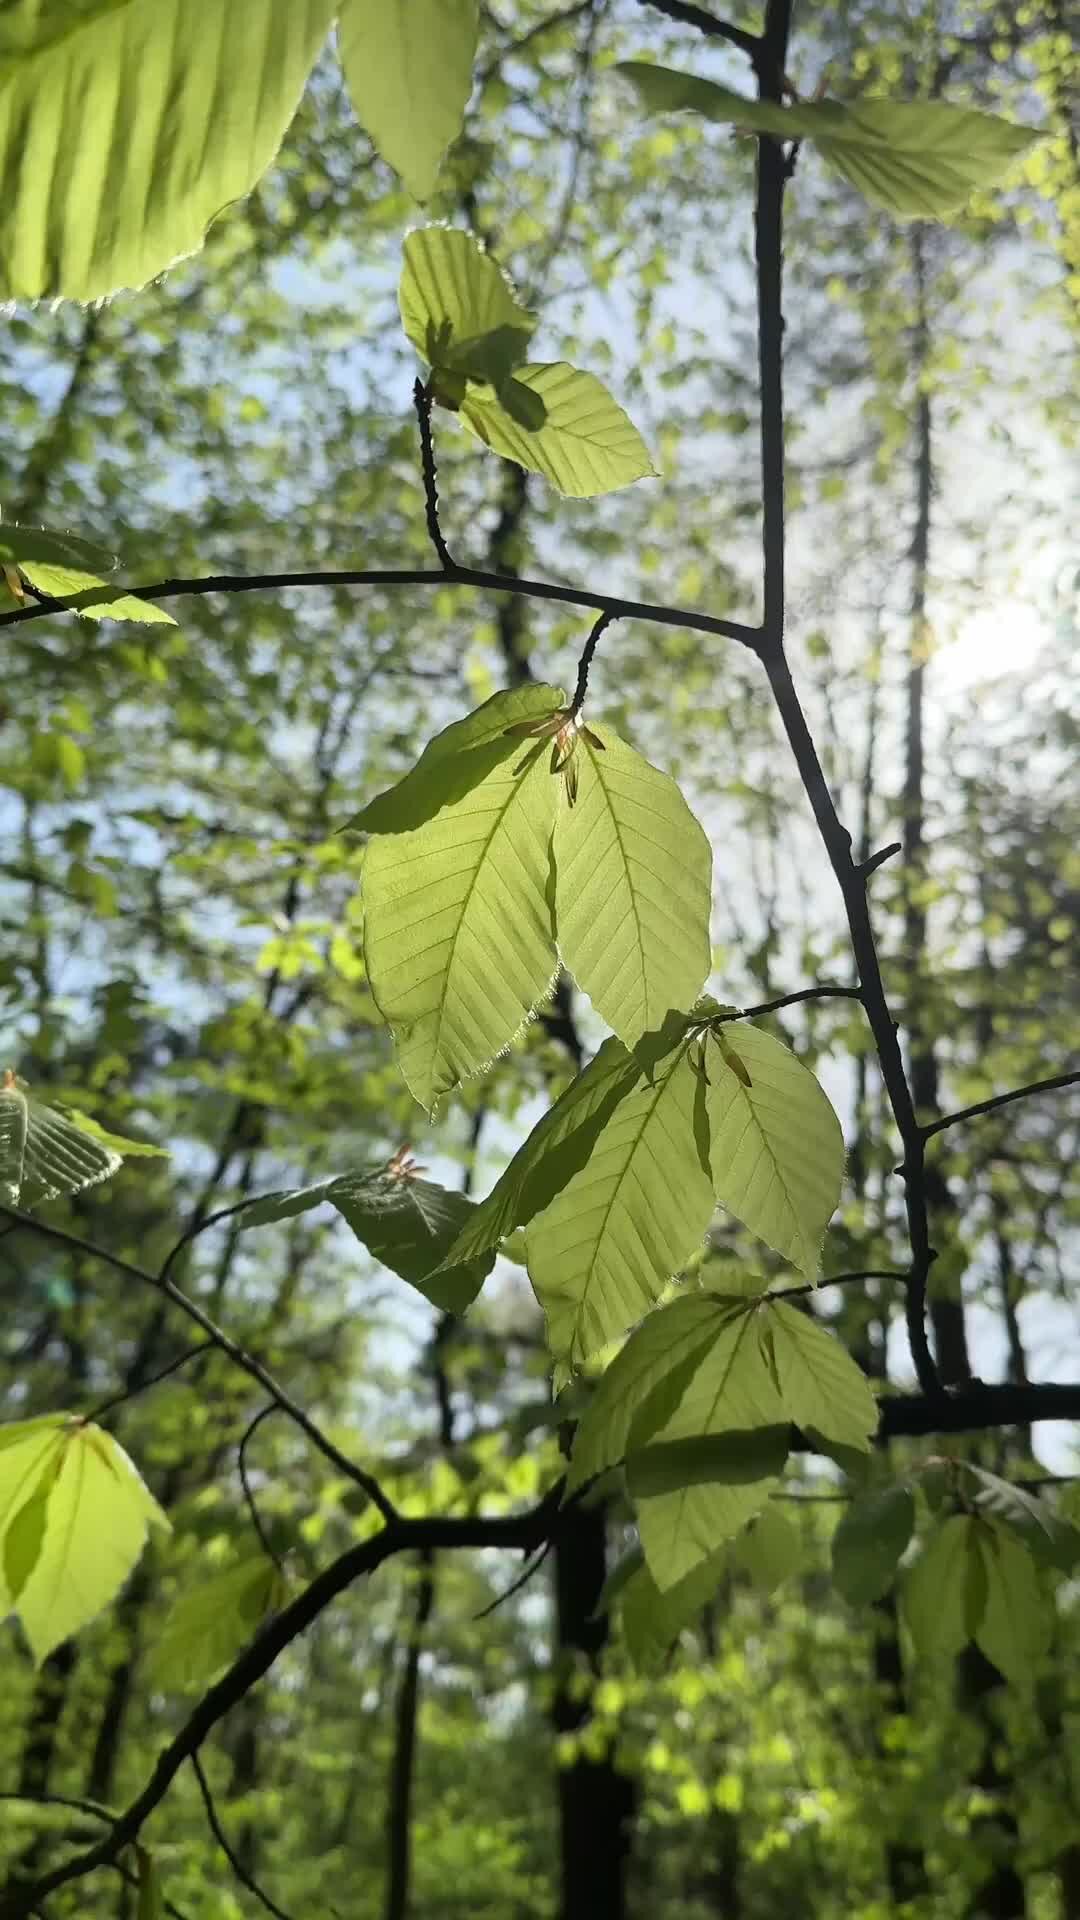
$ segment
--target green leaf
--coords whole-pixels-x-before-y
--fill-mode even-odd
[[[1080,1530],[1060,1515],[1049,1501],[968,1462],[962,1465],[980,1484],[975,1503],[982,1514],[1015,1534],[1037,1561],[1067,1573],[1072,1572],[1080,1562]]]
[[[537,394],[547,411],[543,425],[536,430],[519,424],[523,402],[518,395],[517,418],[506,411],[493,387],[471,386],[461,407],[461,418],[495,452],[544,477],[563,494],[573,497],[593,497],[656,474],[649,452],[639,432],[597,377],[563,362],[520,365],[514,376],[516,384]]]
[[[511,375],[500,376],[497,372],[484,372],[479,376],[495,386],[499,404],[517,425],[532,433],[538,432],[547,419],[547,406],[541,394],[532,387]]]
[[[337,49],[356,113],[385,160],[395,168],[415,200],[426,201],[434,187],[443,153],[460,132],[471,88],[477,37],[477,0],[346,0],[339,19]]]
[[[49,1490],[49,1476],[46,1472],[3,1534],[3,1580],[0,1587],[5,1588],[12,1605],[16,1604],[40,1555],[44,1540]]]
[[[328,1202],[334,1180],[328,1179],[305,1188],[271,1191],[246,1204],[236,1217],[237,1228],[244,1229],[276,1223],[302,1214]]]
[[[870,200],[899,216],[938,217],[962,207],[974,189],[994,185],[1005,175],[1013,161],[1040,137],[1037,131],[976,110],[935,101],[896,102],[874,98],[848,104],[827,100],[783,106],[749,99],[701,78],[640,62],[627,62],[616,69],[632,82],[647,109],[656,112],[692,111],[713,122],[742,127],[784,140],[812,140],[825,161],[846,177]]]
[[[616,1109],[641,1080],[640,1064],[616,1039],[609,1039],[536,1125],[451,1248],[448,1258],[458,1262],[497,1247],[506,1236],[525,1225],[554,1200],[586,1162]],[[515,1257],[528,1258],[522,1241],[523,1253]]]
[[[784,1513],[776,1501],[772,1499],[737,1538],[732,1553],[733,1562],[746,1572],[756,1587],[767,1594],[800,1570],[804,1561],[804,1547],[801,1532]]]
[[[167,1690],[206,1686],[235,1656],[281,1600],[282,1582],[277,1567],[263,1553],[208,1575],[198,1563],[191,1571],[192,1584],[182,1590],[167,1615],[148,1662],[151,1685]]]
[[[573,807],[562,790],[554,835],[556,929],[561,958],[598,1013],[630,1048],[649,1030],[659,1028],[669,1010],[691,1006],[709,971],[712,856],[708,839],[674,783],[606,727],[590,728],[601,748],[579,732],[573,749],[579,784]]]
[[[788,1417],[801,1428],[815,1430],[834,1442],[866,1451],[879,1422],[878,1406],[867,1379],[840,1341],[808,1314],[771,1297],[762,1312],[768,1315],[761,1325],[782,1402]]]
[[[55,1468],[63,1435],[71,1416],[58,1414],[0,1426],[0,1616],[9,1611],[25,1583],[40,1548],[41,1536],[38,1532],[41,1500],[47,1494],[50,1474]]]
[[[71,568],[23,561],[20,570],[40,592],[56,599],[63,599],[102,588],[102,595],[92,603],[79,606],[76,610],[80,617],[92,619],[122,619],[145,624],[177,624],[172,615],[152,601],[140,599],[109,583],[95,574]]]
[[[169,1522],[141,1480],[126,1453],[111,1436],[95,1426],[71,1421],[55,1437],[46,1468],[52,1474],[41,1550],[19,1593],[17,1610],[37,1663],[101,1612],[117,1594],[140,1556],[150,1525],[168,1530]]]
[[[475,1208],[467,1196],[423,1179],[382,1174],[363,1178],[344,1177],[330,1183],[326,1194],[348,1225],[378,1261],[413,1285],[438,1308],[458,1315],[474,1301],[494,1263],[494,1250],[453,1266],[441,1264]]]
[[[170,1150],[148,1142],[134,1140],[107,1130],[88,1114],[76,1109],[70,1109],[66,1116],[72,1124],[109,1152],[120,1155],[122,1159],[157,1157],[170,1158]]]
[[[1029,1551],[1015,1536],[995,1526],[975,1523],[977,1545],[986,1579],[985,1603],[973,1635],[982,1653],[1012,1685],[1031,1687],[1035,1678],[1034,1669],[1051,1642],[1052,1615]]]
[[[901,1591],[903,1615],[917,1654],[928,1661],[954,1655],[975,1636],[987,1598],[986,1566],[979,1549],[979,1522],[971,1516],[953,1514],[932,1532],[919,1557],[905,1575]]]
[[[498,692],[474,712],[448,726],[428,743],[414,767],[396,785],[380,794],[346,824],[348,830],[377,834],[395,834],[419,829],[450,806],[466,798],[487,775],[506,762],[520,758],[524,749],[521,736],[507,732],[510,727],[522,728],[556,714],[563,706],[566,698],[560,689],[530,682],[527,686]]]
[[[620,1622],[625,1643],[635,1669],[642,1673],[654,1672],[658,1668],[683,1630],[694,1622],[717,1592],[727,1563],[727,1552],[724,1550],[702,1562],[680,1581],[663,1591],[658,1587],[647,1565],[640,1564],[627,1581],[620,1598]]]
[[[114,570],[119,563],[116,555],[73,534],[35,526],[23,526],[20,522],[4,520],[0,525],[0,565],[27,570],[31,566],[45,568],[74,568],[87,571],[97,585],[97,576]]]
[[[365,965],[373,998],[395,1035],[401,1069],[416,1099],[430,1112],[440,1095],[487,1066],[515,1037],[533,1010],[552,990],[557,961],[548,888],[556,790],[545,757],[534,752],[531,765],[498,763],[471,791],[415,831],[376,837],[368,848],[363,872]]]
[[[89,303],[124,287],[138,287],[200,246],[211,220],[250,191],[275,155],[336,11],[334,0],[220,0],[200,11],[199,31],[192,33],[190,0],[167,0],[83,10],[51,41],[42,36],[39,0],[18,0],[4,9],[9,48],[0,75],[0,299],[35,300],[62,296]]]
[[[749,1023],[742,1022],[719,1043],[715,1036],[707,1054],[708,1087],[706,1097],[711,1144],[710,1151],[716,1199],[748,1228],[812,1279],[817,1276],[823,1232],[838,1202],[844,1166],[843,1136],[837,1116],[818,1081],[785,1045]],[[729,1062],[735,1053],[743,1069],[742,1076]]]
[[[12,1079],[0,1089],[0,1200],[29,1209],[44,1201],[82,1191],[110,1177],[121,1166],[123,1155],[56,1111],[31,1098],[22,1083]]]
[[[834,1579],[839,1591],[855,1606],[880,1598],[892,1583],[898,1562],[910,1542],[915,1523],[915,1503],[911,1488],[901,1482],[869,1490],[851,1502],[832,1539],[832,1563]]]
[[[642,1317],[703,1239],[714,1211],[711,1185],[698,1156],[694,1127],[697,1081],[684,1046],[651,1084],[646,1081],[624,1096],[609,1117],[584,1166],[527,1229],[526,1248],[529,1277],[547,1318],[548,1342],[554,1355],[579,1365]]]
[[[471,236],[457,229],[426,227],[407,234],[403,246],[403,269],[399,285],[399,304],[404,331],[422,358],[430,364],[467,372],[471,352],[482,355],[478,364],[505,375],[507,339],[521,334],[522,353],[538,322],[515,298],[500,268]],[[495,366],[484,357],[496,352]]]

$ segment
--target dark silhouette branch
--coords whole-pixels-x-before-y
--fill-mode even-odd
[[[83,1416],[87,1422],[97,1424],[112,1411],[176,1373],[193,1360],[214,1349],[217,1343],[208,1339],[187,1351],[143,1380],[107,1400]]]
[[[598,643],[605,630],[619,616],[603,611],[595,622],[587,639],[579,661],[576,683],[570,710],[572,716],[576,718],[583,706],[587,694],[589,673]]]
[[[701,6],[692,4],[692,0],[640,0],[640,4],[648,6],[674,21],[694,27],[708,38],[722,40],[734,46],[747,55],[757,65],[762,43],[758,36],[732,24],[718,19]]]
[[[419,428],[426,522],[429,538],[445,573],[455,574],[457,569],[442,532],[439,517],[439,502],[431,416],[434,397],[429,389],[418,377],[414,383],[413,395]]]
[[[259,1542],[265,1554],[283,1574],[285,1570],[282,1561],[269,1539],[262,1520],[250,1481],[247,1463],[247,1450],[257,1430],[265,1420],[280,1409],[274,1401],[263,1406],[250,1421],[239,1443],[237,1454],[238,1471],[245,1501]]]
[[[215,1839],[225,1856],[234,1875],[240,1884],[245,1887],[276,1920],[292,1920],[292,1916],[276,1904],[247,1870],[229,1840],[215,1805],[212,1793],[198,1751],[190,1754],[190,1762],[196,1777],[203,1802],[208,1824]]]
[[[986,1114],[1038,1093],[1058,1090],[1080,1083],[1080,1070],[1040,1080],[987,1099],[942,1117],[920,1129],[924,1142],[946,1129],[969,1119]]]

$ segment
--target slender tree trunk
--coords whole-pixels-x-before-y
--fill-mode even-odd
[[[388,1816],[388,1875],[384,1920],[406,1920],[410,1904],[412,1799],[418,1737],[420,1658],[435,1602],[435,1551],[426,1548],[418,1555],[414,1610],[395,1706],[395,1738],[391,1768]]]
[[[558,1770],[558,1793],[560,1817],[561,1920],[624,1920],[626,1871],[635,1798],[633,1782],[616,1769],[611,1751],[595,1758],[577,1746],[572,1759]],[[555,1588],[558,1643],[556,1692],[553,1707],[553,1722],[557,1736],[577,1735],[590,1718],[592,1685],[598,1673],[607,1636],[607,1620],[596,1611],[606,1576],[606,1545],[603,1509],[572,1510],[559,1534],[555,1558]]]

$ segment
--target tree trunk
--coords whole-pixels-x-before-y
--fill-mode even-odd
[[[558,1768],[558,1792],[560,1816],[561,1920],[624,1920],[626,1868],[635,1797],[632,1780],[617,1771],[610,1750],[600,1757],[586,1754],[575,1741],[572,1759]],[[571,1509],[557,1537],[554,1574],[557,1632],[557,1671],[552,1720],[558,1737],[577,1735],[590,1719],[592,1690],[607,1637],[607,1619],[596,1611],[606,1576],[606,1532],[603,1508]]]

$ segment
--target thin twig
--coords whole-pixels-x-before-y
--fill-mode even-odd
[[[216,1809],[210,1787],[198,1751],[190,1754],[190,1762],[198,1783],[211,1832],[227,1859],[234,1876],[277,1920],[293,1920],[291,1916],[275,1903],[244,1866],[228,1838]]]
[[[651,7],[674,21],[692,26],[708,38],[721,39],[741,50],[756,64],[762,44],[757,36],[728,22],[719,20],[705,9],[689,0],[639,0],[639,3]]]
[[[418,378],[414,382],[413,396],[419,427],[426,522],[429,537],[445,574],[456,574],[456,565],[450,553],[440,526],[437,476],[431,420],[433,400],[431,389]]]
[[[859,864],[857,870],[864,879],[869,878],[873,873],[890,859],[902,851],[902,844],[898,842],[893,842],[877,851]]]
[[[553,1542],[550,1538],[543,1545],[540,1550],[508,1587],[500,1593],[474,1616],[474,1621],[480,1621],[490,1616],[500,1607],[523,1589],[543,1565],[552,1549]]]
[[[177,1372],[188,1363],[216,1347],[216,1341],[207,1339],[178,1357],[155,1373],[141,1380],[137,1385],[110,1398],[82,1417],[88,1423],[98,1423],[108,1414]]]
[[[862,997],[861,987],[835,984],[824,984],[779,996],[769,1001],[719,1017],[719,1023],[727,1024],[746,1019],[764,1016],[793,1005],[820,999],[840,998],[861,1001]]]
[[[280,1409],[276,1403],[270,1402],[261,1409],[249,1423],[239,1443],[237,1456],[238,1470],[244,1496],[256,1534],[265,1553],[284,1576],[285,1570],[283,1562],[271,1543],[263,1524],[248,1474],[246,1456],[248,1446],[262,1422]]]
[[[579,661],[575,688],[570,710],[571,717],[576,719],[582,708],[587,694],[589,673],[599,640],[605,631],[619,616],[608,610],[599,615],[588,636]]]
[[[1080,1071],[1074,1071],[1027,1084],[1000,1095],[992,1097],[947,1115],[921,1128],[922,1138],[924,1142],[945,1129],[964,1121],[987,1113],[1038,1093],[1056,1090],[1080,1083]]]

